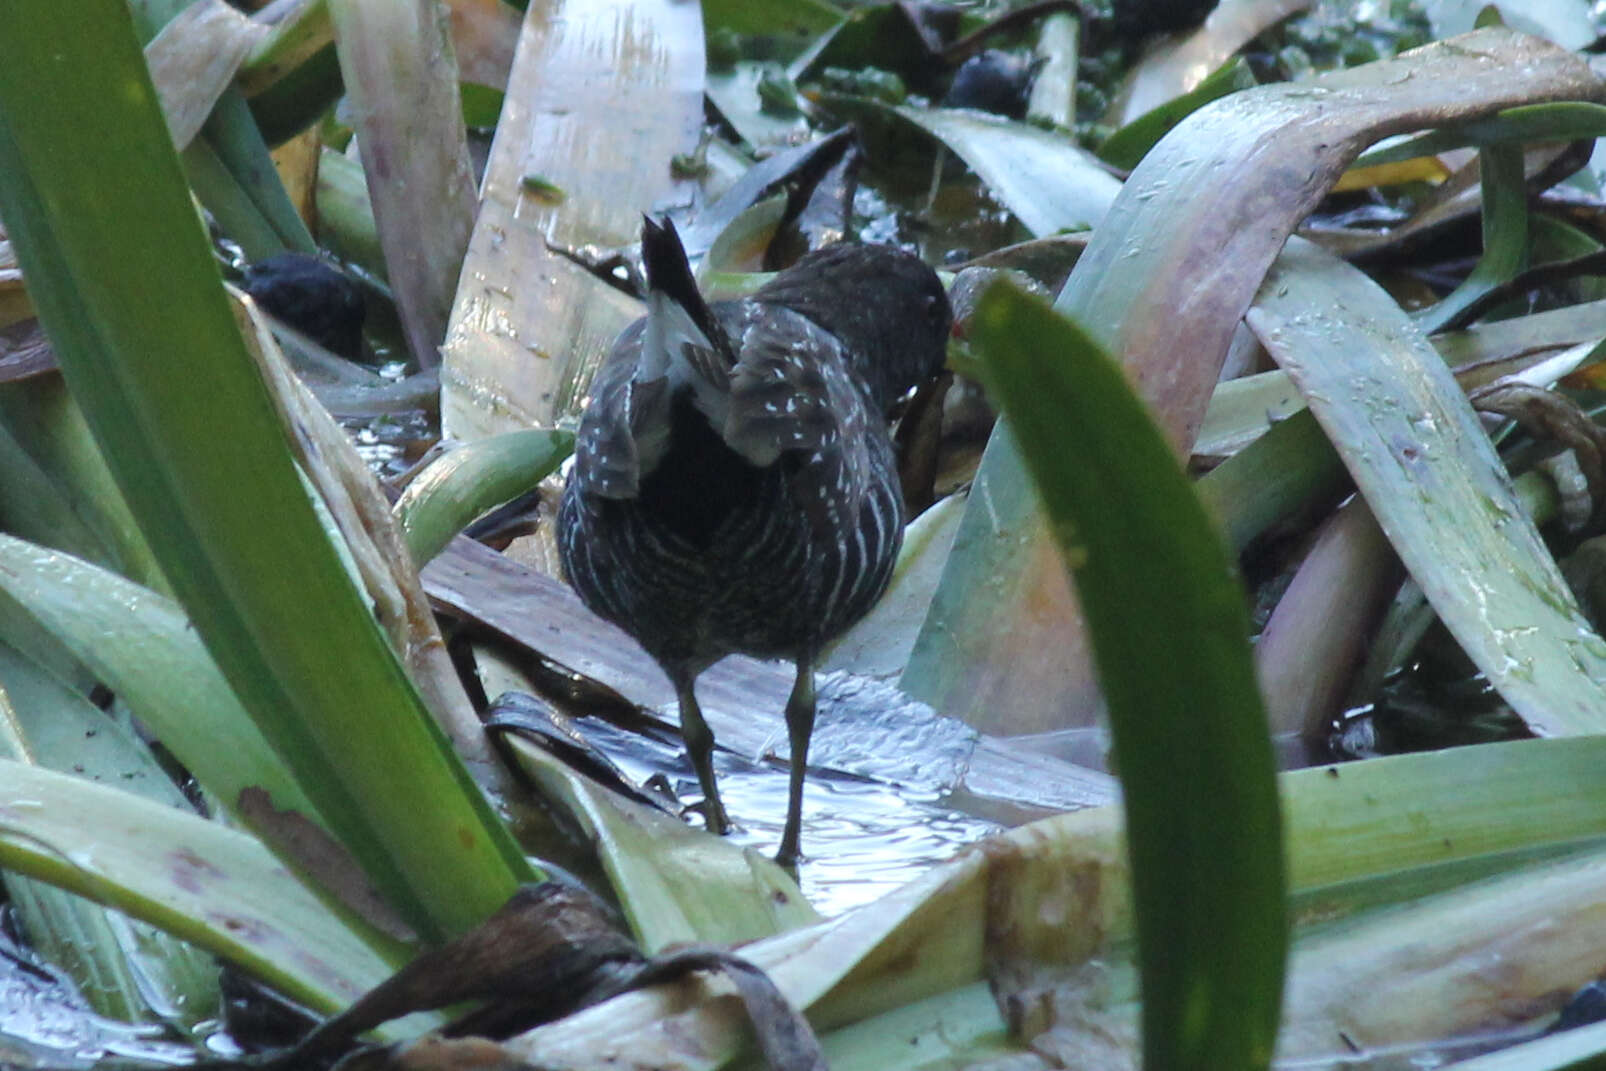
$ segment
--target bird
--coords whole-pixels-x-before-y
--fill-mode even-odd
[[[665,672],[676,693],[683,741],[705,798],[701,808],[710,831],[723,834],[731,826],[714,778],[713,739],[696,699],[694,684],[702,670],[732,653],[794,662],[797,677],[784,711],[790,747],[788,809],[776,860],[794,872],[800,857],[802,787],[815,714],[813,666],[823,647],[867,613],[888,585],[901,542],[905,513],[887,417],[895,402],[942,369],[953,323],[948,297],[936,272],[915,255],[889,246],[841,242],[808,253],[746,298],[709,303],[701,294],[674,224],[643,217],[642,241],[647,313],[620,333],[593,380],[558,513],[556,537],[567,579],[590,610],[628,631]]]

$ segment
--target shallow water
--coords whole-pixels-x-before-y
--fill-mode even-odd
[[[944,806],[942,785],[936,779],[920,779],[917,773],[954,768],[953,739],[940,732],[925,732],[923,745],[901,733],[895,753],[852,756],[853,744],[879,738],[878,725],[866,722],[836,730],[831,724],[830,706],[823,704],[811,757],[813,767],[805,785],[800,883],[810,902],[824,915],[835,915],[872,901],[915,878],[1001,826]],[[716,753],[716,771],[725,807],[738,827],[729,836],[735,844],[772,854],[779,842],[787,806],[788,774],[785,764],[764,759],[772,750],[785,750],[784,735],[780,734],[751,756],[723,749]],[[684,803],[701,799],[695,774],[678,740],[663,741],[586,719],[576,727],[637,785],[661,776]],[[869,766],[902,772],[902,785],[869,774]]]

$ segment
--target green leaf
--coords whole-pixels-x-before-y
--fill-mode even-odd
[[[1098,157],[1115,167],[1130,169],[1168,132],[1190,114],[1206,104],[1231,93],[1250,88],[1257,84],[1247,61],[1240,56],[1212,73],[1191,91],[1157,106],[1119,129],[1098,147]]]
[[[246,351],[185,187],[125,7],[88,22],[52,4],[0,7],[0,206],[33,296],[68,381],[141,528],[231,686],[327,821],[385,897],[428,939],[462,931],[503,903],[529,867],[443,740],[322,529],[287,449],[275,405]]]
[[[1527,195],[1522,148],[1514,145],[1492,145],[1481,149],[1479,159],[1482,194],[1482,256],[1465,279],[1441,300],[1423,311],[1416,318],[1424,333],[1441,330],[1461,319],[1461,315],[1493,289],[1507,282],[1527,265],[1529,242]]]
[[[543,749],[513,736],[507,742],[527,774],[538,784],[544,797],[562,805],[595,850],[636,941],[650,954],[678,943],[742,944],[806,925],[820,918],[791,878],[768,858],[754,858],[752,851],[693,828],[672,815],[639,804],[602,787]]]
[[[20,455],[6,465],[8,481],[23,472],[35,473],[50,485],[43,493],[62,501],[70,512],[69,527],[53,530],[32,515],[36,504],[23,497],[7,499],[0,505],[9,533],[69,551],[114,570],[148,588],[167,593],[167,583],[99,451],[82,413],[59,376],[40,376],[0,385],[0,422]],[[62,533],[87,528],[78,545],[61,543]]]
[[[1013,212],[1033,235],[1040,237],[1067,230],[1085,230],[1096,227],[1120,189],[1120,182],[1089,153],[1064,134],[1042,130],[1029,124],[966,109],[920,108],[901,106],[889,109],[943,142],[984,180],[995,197]]]
[[[338,101],[344,88],[336,48],[331,41],[283,77],[252,97],[250,105],[265,141],[275,147],[299,133],[314,122]]]
[[[97,1013],[130,1022],[170,1022],[183,1031],[220,1014],[222,1001],[213,957],[141,923],[110,916],[104,908],[44,884],[12,874],[3,876],[11,907],[31,947],[66,972]],[[94,707],[86,698],[9,645],[0,643],[0,756],[118,786],[158,803],[187,810],[186,800],[124,718]]]
[[[1263,435],[1199,479],[1195,490],[1221,526],[1230,547],[1240,554],[1255,537],[1321,495],[1338,491],[1345,477],[1344,467],[1318,423],[1303,411],[1272,425]]]
[[[222,164],[284,248],[307,253],[314,253],[317,247],[279,178],[268,147],[243,96],[236,89],[225,92],[202,132]],[[267,255],[261,251],[250,251],[254,259]]]
[[[480,515],[530,489],[551,473],[572,450],[573,434],[566,431],[532,429],[495,436],[460,446],[434,463],[412,481],[394,507],[415,565],[420,568],[437,554],[449,540]]]
[[[183,611],[168,599],[112,573],[69,556],[0,533],[0,639],[27,650],[27,626],[43,627],[128,705],[137,716],[208,790],[216,794],[231,811],[242,789],[254,786],[266,791],[278,806],[320,821],[316,809],[235,698]]]
[[[29,875],[144,920],[232,962],[284,994],[324,1013],[337,1012],[389,975],[407,954],[403,946],[358,936],[362,928],[328,910],[323,902],[293,878],[255,838],[185,812],[71,776],[0,759],[0,780],[7,788],[0,805],[0,866]]]
[[[1500,108],[1549,98],[1593,95],[1600,82],[1580,57],[1519,34],[1487,29],[1386,61],[1321,76],[1310,84],[1262,86],[1223,98],[1192,114],[1146,155],[1097,229],[1061,292],[1058,304],[1121,360],[1180,454],[1190,449],[1233,335],[1287,234],[1309,213],[1358,152],[1387,132],[1491,114]],[[1046,534],[1021,483],[1025,478],[1008,434],[995,434],[985,453],[949,565],[901,684],[913,695],[980,728],[1020,732],[1029,717],[1034,730],[1089,724],[1096,702],[1078,656],[1075,609],[1052,570]],[[1512,80],[1508,71],[1521,68],[1533,76]]]
[[[1307,399],[1399,555],[1462,648],[1535,731],[1545,735],[1597,733],[1606,728],[1599,681],[1606,679],[1606,642],[1589,627],[1543,541],[1515,497],[1509,477],[1464,395],[1437,353],[1386,293],[1358,270],[1312,244],[1294,239],[1270,271],[1247,321]]]
[[[1011,1052],[1040,1033],[1075,1031],[1073,1042],[1094,1041],[1109,1067],[1133,1067],[1133,1008],[1127,966],[1133,921],[1116,808],[1097,808],[1054,817],[999,834],[981,851],[966,852],[888,897],[839,919],[745,946],[742,954],[767,970],[816,1024],[865,1039],[884,1025],[923,1058],[907,1064],[869,1048],[862,1061],[825,1038],[834,1068],[940,1067],[943,1049],[1003,1027],[976,1005],[972,982],[988,986],[992,1005],[1043,1012],[1014,1019]],[[1333,912],[1346,916],[1587,849],[1599,868],[1606,820],[1606,735],[1467,747],[1282,774],[1289,879],[1302,915],[1300,942],[1325,945]],[[1391,926],[1392,907],[1352,929],[1372,945],[1353,949],[1384,968],[1368,976],[1351,969],[1357,958],[1293,958],[1289,993],[1302,986],[1306,1019],[1284,1022],[1285,1035],[1298,1028],[1309,1057],[1332,1055],[1334,1019],[1350,1012],[1343,998],[1357,991],[1409,1029],[1424,1005],[1436,1023],[1486,1030],[1488,1006],[1457,995],[1392,1009],[1390,959],[1487,992],[1476,965],[1497,964],[1502,977],[1523,981],[1494,987],[1525,1015],[1557,995],[1542,977],[1524,998],[1512,992],[1538,974],[1555,976],[1548,961],[1532,972],[1519,963],[1523,932],[1486,924],[1504,917],[1503,903],[1485,903],[1436,928],[1425,951],[1416,941],[1426,929]],[[723,993],[710,988],[677,1007],[673,1038],[663,1031],[664,993],[629,994],[508,1043],[530,1059],[579,1061],[603,1047],[620,1063],[662,1064],[668,1047],[689,1068],[712,1069],[744,1044],[747,1024],[731,1019]],[[1586,889],[1582,915],[1594,915],[1589,946],[1576,926],[1536,924],[1534,932],[1570,942],[1586,976],[1599,970],[1599,898]],[[966,1006],[926,1031],[931,1006],[951,999]],[[1532,914],[1526,875],[1518,875],[1510,904]],[[1434,958],[1442,948],[1462,958],[1450,963]],[[1350,988],[1337,990],[1330,984],[1341,971]]]
[[[1039,492],[1045,512],[1088,619],[1123,786],[1140,957],[1145,1067],[1176,1069],[1267,1067],[1275,1040],[1287,938],[1281,837],[1272,753],[1249,652],[1249,623],[1231,559],[1173,454],[1121,371],[1078,326],[1004,285],[985,294],[972,327],[973,342]]]
[[[1558,101],[1510,108],[1486,119],[1449,125],[1440,130],[1390,143],[1367,152],[1357,159],[1355,166],[1364,167],[1404,161],[1468,146],[1484,146],[1497,144],[1597,138],[1606,134],[1606,106],[1584,101]]]
[[[753,0],[708,0],[701,6],[705,29],[726,28],[745,35],[815,33],[829,29],[843,19],[843,12],[825,0],[766,0],[760,3]]]

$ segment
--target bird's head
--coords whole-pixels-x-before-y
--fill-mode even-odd
[[[797,311],[838,337],[849,350],[876,403],[884,411],[909,390],[935,376],[943,364],[953,321],[948,297],[937,274],[918,257],[885,245],[840,243],[809,253],[758,291],[755,298]]]

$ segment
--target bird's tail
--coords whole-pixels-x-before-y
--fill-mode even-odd
[[[667,377],[671,390],[689,383],[702,400],[711,392],[726,392],[733,355],[724,331],[699,290],[682,243],[673,223],[666,218],[660,225],[644,215],[642,234],[642,256],[647,282],[648,323],[637,379],[645,382]]]

